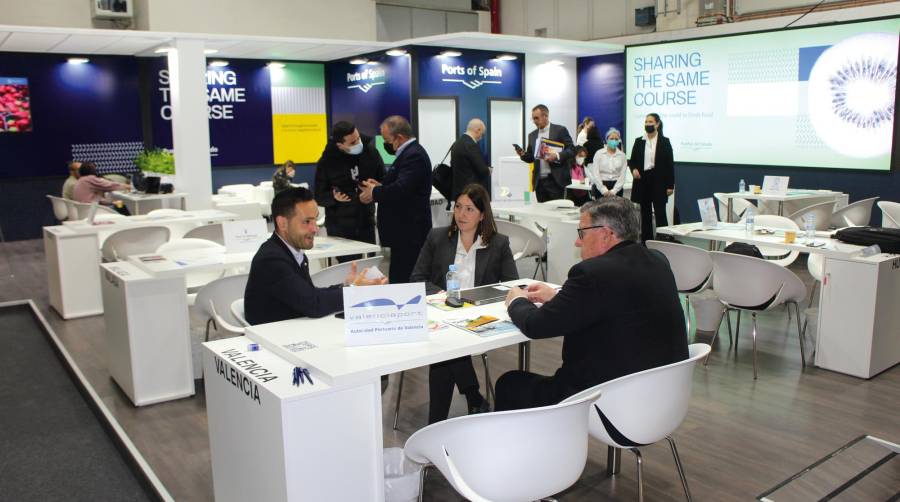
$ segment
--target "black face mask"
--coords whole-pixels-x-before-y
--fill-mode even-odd
[[[386,152],[390,155],[395,155],[396,153],[395,149],[392,143],[388,143],[386,140],[383,145]]]
[[[645,125],[644,127],[645,131],[649,134],[654,132],[656,129],[654,125]]]

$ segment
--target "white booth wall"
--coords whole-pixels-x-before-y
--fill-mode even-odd
[[[527,54],[525,60],[525,115],[524,130],[526,137],[535,127],[531,120],[531,109],[538,104],[544,104],[550,109],[550,122],[565,126],[575,141],[575,128],[578,122],[577,111],[577,91],[576,58]],[[562,65],[554,64],[554,60],[564,63]]]

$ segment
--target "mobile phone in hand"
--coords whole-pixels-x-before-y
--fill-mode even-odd
[[[512,145],[516,151],[519,151],[523,150],[521,146],[517,144],[514,144]]]

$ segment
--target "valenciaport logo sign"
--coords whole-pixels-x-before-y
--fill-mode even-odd
[[[477,89],[485,85],[498,84],[502,84],[503,70],[495,66],[488,67],[477,65],[467,66],[448,64],[445,63],[441,65],[441,78],[443,82],[449,82],[458,83],[467,87],[472,90]]]
[[[346,74],[347,89],[356,89],[363,93],[367,93],[372,89],[378,86],[385,84],[386,71],[382,68],[367,68],[362,71]]]

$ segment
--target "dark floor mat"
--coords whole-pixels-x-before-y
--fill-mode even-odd
[[[141,479],[131,469],[129,464],[79,391],[28,305],[0,308],[0,430],[0,500],[31,501],[82,500],[101,501],[132,501],[155,500],[156,496],[147,492]]]

